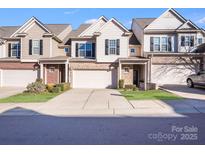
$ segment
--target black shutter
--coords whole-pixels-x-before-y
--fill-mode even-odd
[[[11,43],[8,43],[8,57],[11,57]]]
[[[194,45],[194,36],[191,36],[190,41],[190,46],[193,47]]]
[[[154,47],[153,37],[150,37],[150,51],[153,51],[154,49],[154,48],[153,45]]]
[[[43,40],[40,40],[40,55],[43,55]]]
[[[108,51],[109,47],[108,44],[109,40],[107,38],[105,41],[105,55],[108,55]]]
[[[172,51],[172,38],[170,37],[168,37],[168,51]]]
[[[78,43],[76,43],[76,50],[75,54],[77,55],[74,56],[78,57]]]
[[[32,55],[32,40],[29,40],[29,55]]]
[[[20,57],[21,57],[21,46],[19,42],[18,45],[18,51],[17,56]]]
[[[117,55],[120,55],[120,39],[115,40],[117,41],[117,53],[116,51]]]
[[[185,37],[183,36],[181,36],[181,46],[185,46]]]
[[[92,57],[95,57],[96,55],[96,46],[95,45],[97,44],[93,43],[92,44]]]

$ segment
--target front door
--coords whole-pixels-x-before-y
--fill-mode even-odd
[[[138,70],[134,70],[133,73],[133,84],[137,86],[139,86],[139,71]]]

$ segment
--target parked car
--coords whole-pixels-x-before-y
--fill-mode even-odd
[[[205,71],[201,71],[196,74],[189,75],[187,79],[187,86],[191,88],[192,88],[196,85],[201,86],[205,86]]]

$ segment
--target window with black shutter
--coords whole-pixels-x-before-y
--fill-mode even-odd
[[[11,43],[8,43],[8,57],[11,57]]]
[[[29,40],[29,55],[32,55],[32,40]]]
[[[109,45],[109,40],[107,38],[105,41],[105,55],[108,55]]]
[[[76,43],[75,50],[76,48],[75,56],[78,57],[78,52],[79,46],[78,48],[78,43]]]
[[[120,55],[120,41],[121,40],[117,39],[117,55]]]
[[[92,57],[95,57],[96,55],[96,43],[92,43]]]
[[[40,55],[43,55],[43,40],[40,40]]]
[[[153,37],[150,37],[150,51],[153,51],[154,50],[154,46]]]

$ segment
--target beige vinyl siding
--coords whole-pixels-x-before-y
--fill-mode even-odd
[[[44,57],[49,57],[50,49],[50,37],[43,37],[43,35],[45,32],[40,26],[35,23],[25,32],[27,33],[26,37],[22,38],[22,52],[21,57],[22,55],[21,59],[36,59]],[[43,41],[43,55],[29,55],[29,41],[30,39],[34,40],[38,40],[42,39]]]
[[[115,23],[111,22],[110,22],[105,25],[104,26],[101,30],[101,34],[98,38],[97,36],[97,44],[96,49],[97,53],[96,54],[98,63],[99,62],[113,62],[117,60],[118,58],[123,57],[128,57],[128,51],[129,47],[128,46],[129,36],[122,36],[124,32],[123,30],[118,27]],[[120,39],[120,55],[105,55],[105,40],[107,39],[111,40],[112,39]]]
[[[58,46],[58,42],[56,40],[52,39],[52,52],[51,50],[52,54],[52,57],[59,56],[66,56],[66,53],[64,52],[64,48],[59,48]]]
[[[155,29],[174,29],[178,28],[182,23],[183,25],[182,21],[180,21],[174,14],[169,11],[163,14],[158,18],[155,20],[149,25],[144,29],[146,30],[153,29],[157,30]]]

